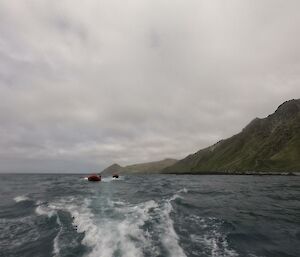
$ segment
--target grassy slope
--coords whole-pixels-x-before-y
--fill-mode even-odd
[[[163,173],[190,173],[213,172],[221,172],[228,171],[232,172],[255,171],[300,171],[300,99],[286,102],[279,107],[274,114],[270,115],[264,119],[255,119],[240,133],[228,139],[223,140],[212,146],[199,151],[196,153],[188,156],[174,165],[163,170]]]
[[[160,173],[163,169],[176,163],[178,161],[174,159],[164,159],[164,160],[146,163],[143,163],[125,166],[126,167],[122,167],[117,164],[112,165],[105,169],[100,173],[103,175],[110,175],[114,173],[123,174],[148,174]]]
[[[124,167],[123,172],[128,173],[157,173],[161,172],[161,170],[176,163],[178,161],[174,159],[164,159],[164,160],[146,163],[137,164],[131,165]]]

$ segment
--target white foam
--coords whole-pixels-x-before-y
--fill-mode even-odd
[[[78,233],[84,233],[84,237],[82,243],[92,249],[87,257],[112,257],[119,254],[124,257],[143,257],[145,252],[149,253],[153,256],[161,255],[160,249],[157,240],[157,235],[167,251],[168,251],[170,256],[183,257],[187,257],[179,244],[179,238],[175,231],[173,222],[170,216],[172,209],[171,201],[175,196],[170,199],[164,200],[161,205],[153,200],[148,201],[134,205],[119,201],[113,201],[109,199],[102,199],[101,208],[105,207],[112,211],[114,217],[102,215],[98,215],[98,211],[94,214],[89,206],[96,203],[86,199],[83,201],[72,199],[62,199],[58,202],[49,204],[48,208],[52,209],[52,211],[63,210],[70,212],[73,218],[73,224],[76,225]],[[143,228],[146,221],[153,222],[153,215],[159,220],[153,223],[153,230],[148,231]],[[54,241],[54,253],[57,257],[59,253],[59,243],[60,231]],[[42,208],[38,210],[44,213],[47,211]]]
[[[19,195],[21,196],[16,196],[14,199],[14,201],[18,203],[19,202],[25,201],[30,199],[28,197],[24,195]]]
[[[54,239],[53,244],[53,251],[54,257],[58,257],[60,252],[59,241],[60,236],[62,232],[62,225],[59,217],[57,214],[57,220],[56,218],[57,224],[58,224],[60,228],[58,233]]]
[[[83,240],[83,243],[93,248],[92,252],[88,255],[91,257],[95,257],[100,255],[104,257],[110,257],[115,255],[115,251],[119,250],[122,254],[122,256],[127,257],[135,256],[139,257],[143,256],[143,248],[148,247],[147,239],[140,228],[149,217],[148,213],[149,209],[155,207],[156,203],[152,200],[141,205],[135,206],[127,206],[124,208],[119,208],[118,211],[126,216],[121,220],[115,220],[107,219],[99,221],[96,220],[88,207],[82,208],[81,206],[80,210],[69,209],[74,217],[74,222],[78,228],[78,232],[85,232],[85,236]]]
[[[40,205],[36,207],[35,211],[37,215],[45,215],[49,217],[49,218],[56,214],[56,211],[50,208],[46,205]]]
[[[54,205],[49,206],[45,204],[42,204],[42,202],[40,202],[40,205],[36,207],[35,211],[37,215],[42,215],[47,216],[50,218],[55,215],[56,215],[56,221],[60,228],[59,227],[59,231],[54,239],[53,244],[53,251],[54,257],[58,257],[60,252],[59,241],[60,236],[62,232],[62,224],[59,217],[57,213],[57,209],[60,209],[53,206]]]
[[[105,177],[100,180],[103,182],[110,182],[115,181],[124,180],[124,177],[123,176],[119,176],[118,178],[109,177]]]
[[[167,201],[173,201],[177,199],[182,199],[184,198],[180,195],[176,193],[177,194],[175,194]]]
[[[143,256],[143,250],[152,246],[148,237],[149,235],[142,230],[141,226],[150,218],[149,214],[149,210],[157,207],[158,206],[156,202],[151,200],[135,206],[129,206],[120,201],[111,201],[111,205],[119,207],[115,207],[116,212],[121,215],[121,219],[114,220],[103,217],[100,219],[94,216],[89,207],[90,201],[86,200],[81,204],[64,201],[49,205],[52,209],[64,209],[70,212],[74,219],[73,222],[77,227],[77,231],[80,233],[85,233],[82,243],[92,249],[88,256],[93,257],[99,256],[106,257],[111,257],[116,255],[115,251],[120,251],[122,256],[126,257],[130,257],[134,256],[141,257]],[[59,249],[59,248],[55,240],[55,249]]]
[[[60,253],[59,241],[62,230],[63,229],[62,224],[58,215],[57,210],[60,209],[60,208],[52,204],[46,205],[48,204],[43,204],[41,201],[40,204],[35,210],[36,214],[38,215],[42,215],[47,216],[50,218],[56,215],[56,221],[59,227],[59,231],[54,239],[53,244],[53,251],[54,257],[58,257]]]
[[[101,182],[110,182],[114,179],[110,177],[104,177],[106,178],[103,178],[102,177]]]
[[[196,234],[191,234],[191,240],[195,243],[202,245],[203,245],[203,250],[207,252],[213,257],[218,257],[222,256],[227,257],[235,257],[239,256],[237,252],[232,249],[229,248],[228,243],[226,240],[226,235],[220,232],[221,223],[217,221],[217,220],[213,218],[209,218],[205,219],[203,218],[199,218],[198,221],[200,221],[196,224],[201,227],[203,229],[207,228],[202,234],[194,235]]]
[[[181,192],[185,193],[188,193],[188,188],[187,190],[184,186],[184,188],[179,190],[177,193],[183,193]]]
[[[204,235],[203,237],[203,241],[209,249],[210,247],[211,255],[212,257],[227,256],[234,257],[239,255],[235,252],[235,251],[228,248],[228,244],[227,242],[220,233],[214,230],[211,235]],[[218,240],[221,239],[223,240]]]
[[[173,201],[179,198],[179,199],[183,199],[183,196],[180,194],[185,193],[186,193],[189,191],[185,188],[179,190],[169,199],[167,199],[168,202]]]
[[[182,257],[186,257],[186,255],[181,247],[180,248],[179,242],[179,238],[174,228],[174,224],[172,218],[171,220],[170,214],[173,209],[172,204],[171,206],[171,201],[174,200],[179,197],[181,197],[176,194],[168,200],[164,205],[161,214],[161,220],[164,222],[161,224],[161,228],[163,231],[161,238],[163,244],[171,256]]]

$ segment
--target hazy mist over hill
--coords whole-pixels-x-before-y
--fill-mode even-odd
[[[199,1],[136,0],[54,1],[16,1],[2,0],[0,7],[0,172],[88,172],[92,170],[100,171],[114,162],[123,166],[168,158],[181,159],[191,153],[237,133],[255,117],[264,117],[274,111],[278,105],[289,99],[299,98],[300,92],[300,1],[259,0],[225,1],[221,0]]]

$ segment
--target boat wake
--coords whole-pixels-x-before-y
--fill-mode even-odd
[[[53,250],[54,256],[59,256],[63,248],[70,244],[68,241],[62,242],[64,227],[63,221],[60,218],[60,212],[68,213],[70,218],[69,222],[75,232],[83,237],[78,243],[86,247],[88,257],[96,257],[100,256],[105,257],[122,256],[126,257],[161,256],[166,256],[187,257],[175,228],[172,213],[175,212],[172,205],[173,201],[185,199],[183,195],[189,191],[185,188],[178,191],[168,198],[158,201],[150,200],[136,204],[128,203],[123,201],[106,198],[66,198],[47,204],[38,205],[35,212],[39,215],[46,215],[50,218],[56,215],[56,221],[59,229],[53,243]],[[203,234],[189,234],[190,241],[200,246],[199,253],[204,253],[208,256],[238,256],[235,252],[229,249],[226,240],[225,235],[220,232],[221,223],[213,218],[206,219],[198,217],[185,217],[202,229]]]
[[[146,256],[159,256],[163,255],[172,256],[185,257],[186,255],[179,244],[179,239],[174,227],[170,214],[173,210],[171,201],[178,197],[178,192],[174,196],[159,203],[153,200],[146,201],[135,205],[120,201],[115,201],[108,199],[102,199],[101,204],[97,206],[94,199],[83,199],[79,200],[74,198],[64,199],[52,203],[39,205],[36,209],[36,214],[41,215],[46,215],[50,218],[56,215],[58,224],[60,228],[53,242],[53,254],[58,257],[62,247],[60,240],[63,225],[58,214],[61,210],[70,214],[73,227],[76,228],[77,233],[84,235],[81,243],[89,249],[87,256],[92,257],[101,256],[106,257],[119,256],[130,257],[135,256],[139,257]]]

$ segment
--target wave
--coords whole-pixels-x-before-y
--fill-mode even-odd
[[[59,226],[59,231],[53,241],[53,251],[54,257],[60,256],[59,255],[60,252],[59,241],[62,231],[63,227],[62,228],[62,224],[58,215],[57,216],[56,221]]]
[[[177,199],[181,199],[185,198],[180,194],[184,193],[188,193],[189,192],[188,189],[184,188],[181,189],[174,193],[175,194],[165,201],[169,202],[173,201]]]
[[[237,252],[230,248],[227,241],[227,235],[222,231],[222,227],[224,224],[224,222],[214,218],[201,218],[197,216],[188,217],[193,220],[193,223],[196,223],[200,230],[202,234],[191,234],[190,237],[192,242],[196,244],[201,248],[201,252],[213,257],[236,257],[240,255]]]
[[[185,217],[188,223],[196,225],[201,233],[198,232],[194,234],[190,234],[191,241],[201,248],[201,256],[204,252],[205,255],[215,257],[235,257],[239,256],[237,252],[230,248],[227,241],[227,236],[223,230],[224,226],[226,225],[224,221],[211,217],[200,217],[196,215],[189,215]],[[190,193],[193,191],[183,188],[175,193],[170,199],[170,201],[174,201],[177,199],[185,199],[182,195],[184,193]],[[179,256],[179,254],[174,251],[170,256]],[[184,203],[184,205],[191,206],[190,204]],[[183,205],[182,201],[180,204]],[[172,226],[169,227],[172,229]]]
[[[188,189],[184,187],[184,188],[181,189],[176,192],[178,193],[187,193],[190,191]]]
[[[44,204],[42,205],[38,205],[35,210],[35,213],[38,215],[45,215],[49,217],[50,218],[55,215],[57,215],[57,212],[54,210],[48,207],[48,206]]]
[[[56,222],[59,227],[59,230],[53,241],[53,251],[54,257],[58,257],[60,253],[60,248],[59,243],[60,237],[62,233],[63,227],[62,223],[60,220],[57,210],[58,209],[53,206],[49,205],[40,201],[37,202],[38,205],[35,210],[35,213],[40,216],[46,216],[49,218],[56,216]]]
[[[179,197],[176,193],[176,195],[172,197],[169,201],[166,202],[162,210],[161,217],[164,222],[164,223],[161,224],[162,228],[164,231],[163,235],[162,240],[163,243],[170,255],[171,256],[186,257],[186,256],[183,250],[179,244],[179,238],[174,228],[174,224],[172,218],[171,220],[170,214],[173,209],[172,204],[171,206],[171,201]]]
[[[21,196],[17,196],[13,198],[15,202],[19,203],[18,202],[26,201],[30,200],[29,197],[28,197],[25,195],[19,195]]]

